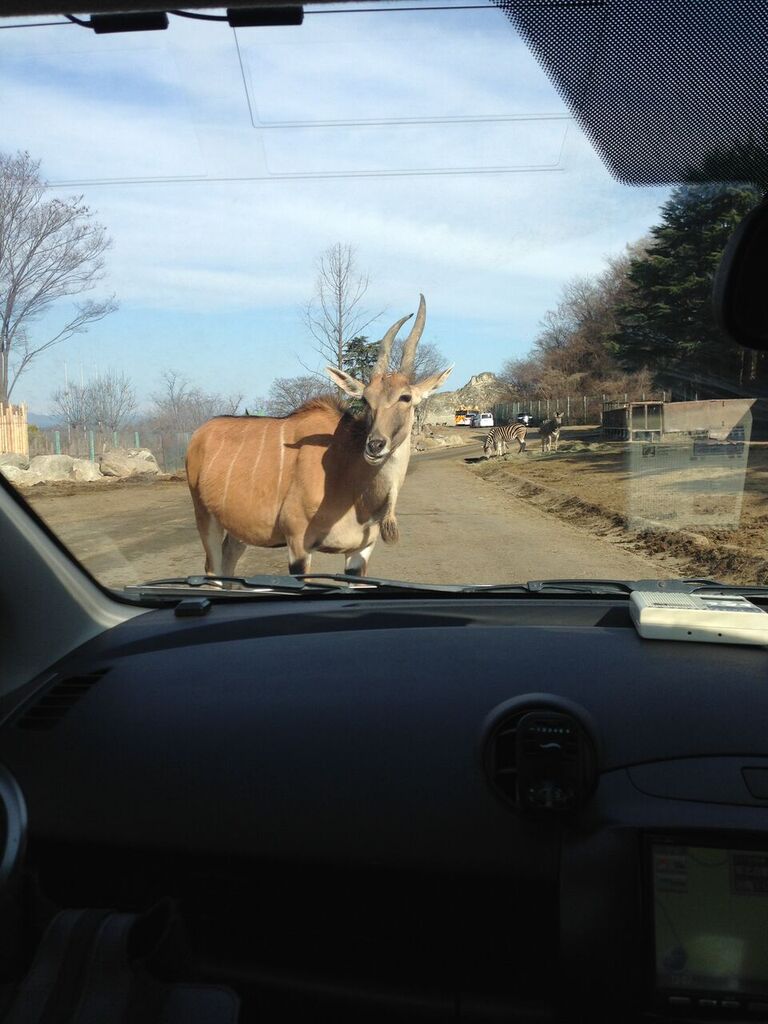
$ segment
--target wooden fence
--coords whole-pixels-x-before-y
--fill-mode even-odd
[[[0,404],[0,453],[12,453],[27,457],[29,453],[29,447],[27,417],[27,406],[23,404],[18,406]]]

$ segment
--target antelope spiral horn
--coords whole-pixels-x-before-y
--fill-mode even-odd
[[[413,372],[416,348],[424,329],[426,316],[426,308],[424,296],[420,294],[420,301],[418,310],[414,324],[409,335],[404,344],[400,370],[401,373],[410,378]]]
[[[401,327],[414,314],[409,314],[399,320],[390,327],[379,343],[379,348],[377,361],[372,371],[371,377],[388,373],[390,353],[394,339]]]

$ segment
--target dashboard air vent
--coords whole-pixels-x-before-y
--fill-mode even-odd
[[[64,678],[58,681],[33,702],[16,721],[16,728],[31,730],[44,730],[53,728],[78,700],[84,696],[105,675],[106,669],[97,672]]]
[[[497,723],[490,734],[486,754],[486,766],[493,788],[503,798],[521,808],[551,812],[574,810],[583,804],[595,787],[597,773],[594,745],[582,724],[572,715],[550,708],[528,708],[512,710]]]

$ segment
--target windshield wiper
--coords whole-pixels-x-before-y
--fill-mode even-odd
[[[371,591],[392,593],[403,592],[447,593],[461,594],[467,589],[460,585],[431,585],[337,573],[308,573],[297,575],[217,576],[197,575],[152,580],[125,588],[128,592],[149,593],[166,589],[183,588],[204,589],[223,596],[240,596],[244,593],[312,594],[344,594]]]
[[[749,585],[721,583],[714,581],[707,581],[697,585],[690,591],[695,594],[702,593],[728,593],[744,595],[768,595],[768,586],[758,585]]]
[[[218,576],[194,575],[153,580],[126,587],[125,592],[132,595],[151,597],[189,588],[204,590],[208,596],[219,595],[226,598],[241,597],[246,594],[302,595],[306,596],[384,594],[501,595],[505,594],[540,595],[571,593],[586,595],[630,595],[634,590],[691,593],[711,592],[768,595],[768,586],[750,586],[722,583],[715,580],[699,578],[625,581],[608,579],[551,579],[512,583],[482,584],[430,584],[337,573],[308,573],[297,575]]]
[[[156,588],[160,590],[168,588],[183,588],[204,589],[223,594],[240,593],[244,590],[249,591],[271,591],[283,593],[296,593],[308,589],[303,581],[291,576],[278,576],[262,575],[251,577],[193,575],[184,577],[161,578],[127,586],[125,590],[144,592]]]
[[[571,592],[586,594],[630,594],[636,586],[625,581],[594,579],[549,579],[545,580],[530,581],[523,583],[481,585],[464,588],[464,592],[481,593],[493,593],[516,592],[532,594],[542,593]]]

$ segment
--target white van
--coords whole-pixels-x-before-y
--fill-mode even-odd
[[[479,414],[477,426],[482,427],[494,427],[494,420],[493,415],[489,412],[483,412]]]

